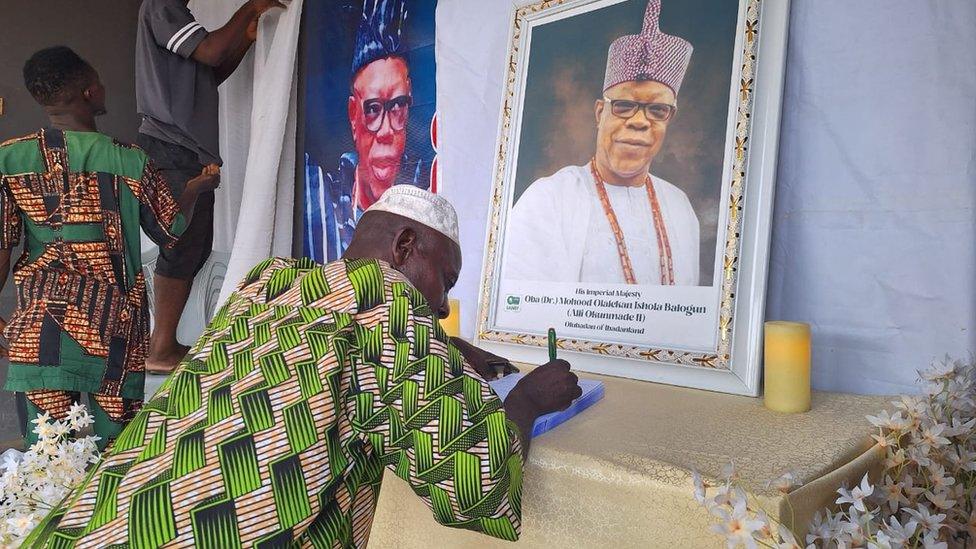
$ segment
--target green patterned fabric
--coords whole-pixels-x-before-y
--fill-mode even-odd
[[[85,484],[34,532],[27,546],[148,548],[166,545],[222,548],[249,547],[362,547],[367,543],[384,467],[392,468],[430,506],[437,521],[447,526],[470,529],[512,541],[520,534],[522,460],[517,428],[505,415],[500,401],[451,344],[422,295],[391,267],[375,260],[338,261],[324,266],[305,260],[270,259],[255,267],[219,312],[188,357],[122,433]]]
[[[149,341],[149,310],[141,261],[141,231],[161,247],[172,246],[187,226],[180,207],[159,170],[140,148],[119,143],[101,133],[48,129],[0,143],[0,249],[14,249],[23,238],[23,253],[13,268],[18,302],[4,331],[10,362],[3,389],[19,392],[50,390],[91,393],[143,400],[145,365]]]

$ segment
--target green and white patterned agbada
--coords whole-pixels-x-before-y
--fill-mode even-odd
[[[120,437],[84,485],[34,533],[36,545],[51,547],[245,547],[354,547],[366,545],[385,465],[393,470],[431,507],[438,522],[514,541],[519,536],[522,460],[517,426],[505,417],[501,402],[449,342],[422,295],[396,270],[376,260],[339,261],[323,266],[307,260],[273,259],[256,266],[220,311],[191,353]]]

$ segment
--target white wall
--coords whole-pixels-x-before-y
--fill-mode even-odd
[[[915,380],[915,371],[946,352],[963,358],[976,348],[976,221],[976,3],[965,0],[880,0],[853,2],[838,0],[795,0],[793,4],[767,312],[769,318],[812,321],[814,336],[814,386],[826,390],[881,393],[903,392]]]
[[[787,77],[767,310],[767,318],[810,321],[814,335],[814,386],[819,389],[863,393],[891,393],[910,390],[917,370],[946,352],[959,356],[976,349],[976,221],[976,3],[965,0],[793,0]],[[492,182],[500,105],[513,3],[499,0],[440,0],[437,16],[438,101],[443,133],[443,191],[460,212],[465,265],[453,296],[462,300],[462,333],[474,334],[489,189]]]
[[[436,42],[438,109],[442,144],[439,155],[443,177],[440,190],[456,207],[460,220],[460,234],[464,260],[462,272],[452,296],[462,301],[461,333],[468,338],[474,333],[477,313],[477,295],[479,290],[489,195],[494,175],[496,145],[509,36],[515,3],[510,1],[439,0],[436,20],[437,30]]]

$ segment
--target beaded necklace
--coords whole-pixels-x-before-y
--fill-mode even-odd
[[[629,254],[625,243],[623,234],[605,188],[605,184],[596,167],[595,158],[590,161],[590,171],[595,181],[598,196],[616,241],[617,249],[626,284],[637,284]],[[644,186],[646,190],[653,218],[657,238],[662,285],[673,285],[674,281],[672,256],[666,228],[651,178],[647,174]]]

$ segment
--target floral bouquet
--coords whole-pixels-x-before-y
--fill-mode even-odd
[[[826,509],[816,515],[805,539],[806,547],[869,548],[976,548],[976,379],[976,363],[947,360],[919,373],[924,389],[918,396],[903,396],[892,403],[894,412],[883,411],[866,419],[879,430],[872,438],[886,451],[882,475],[872,483],[866,474],[857,487],[839,489],[836,510]],[[724,481],[712,487],[697,472],[693,474],[696,500],[721,520],[712,530],[726,537],[728,547],[803,548],[790,524],[783,524],[752,501],[738,484],[734,468],[730,463],[723,472]],[[795,476],[788,472],[768,485],[787,495],[796,485]]]
[[[99,437],[91,436],[74,439],[71,435],[92,424],[94,420],[84,406],[76,403],[71,408],[65,420],[54,420],[45,412],[33,421],[38,440],[27,452],[16,458],[13,452],[8,452],[0,468],[3,472],[0,478],[0,547],[18,547],[45,515],[85,479],[88,467],[98,461],[99,455],[96,443]]]

